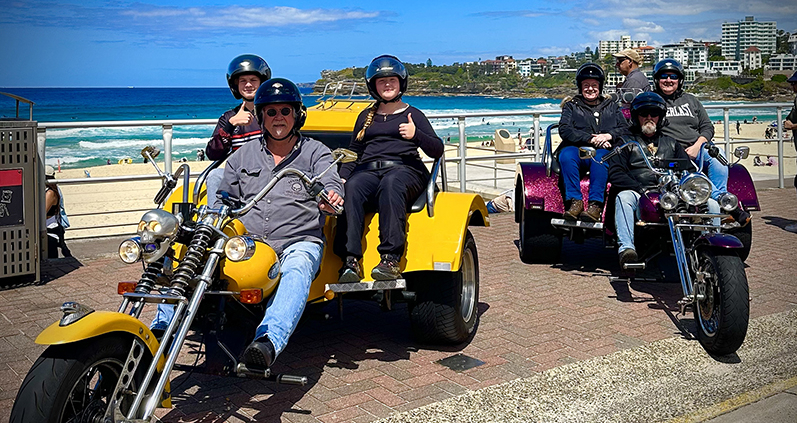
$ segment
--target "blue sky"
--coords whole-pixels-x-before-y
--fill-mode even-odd
[[[519,59],[582,51],[588,46],[594,49],[600,39],[617,39],[625,33],[655,46],[688,38],[719,40],[722,22],[734,22],[753,14],[758,21],[776,21],[780,30],[797,31],[797,8],[783,0],[738,0],[716,1],[673,0],[511,1],[454,1],[450,0],[379,2],[325,1],[278,2],[216,1],[94,1],[0,0],[0,87],[225,86],[224,74],[229,61],[238,54],[255,53],[265,57],[275,75],[301,82],[316,81],[322,70],[367,65],[374,56],[387,53],[396,55],[405,62],[420,63],[430,58],[436,64],[470,61],[507,54]]]

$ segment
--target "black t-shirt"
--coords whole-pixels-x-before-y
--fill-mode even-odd
[[[358,117],[354,127],[350,149],[358,154],[358,161],[351,163],[347,163],[341,166],[340,176],[347,180],[356,166],[363,163],[386,160],[401,160],[407,163],[418,163],[412,167],[423,166],[418,150],[419,146],[428,157],[437,158],[442,156],[444,148],[442,141],[435,133],[430,123],[424,114],[417,108],[410,106],[401,113],[389,115],[375,114],[372,123],[366,130],[363,139],[359,141],[355,138],[363,127],[371,108],[363,110]],[[408,140],[401,137],[399,130],[399,125],[408,122],[410,113],[416,128],[414,139]]]

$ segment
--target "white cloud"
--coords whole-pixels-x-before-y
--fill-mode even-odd
[[[623,18],[623,25],[633,31],[651,33],[660,33],[666,30],[660,25],[656,24],[653,22],[645,21],[637,19],[629,18]]]
[[[329,9],[310,9],[304,10],[291,7],[245,8],[236,6],[220,10],[211,16],[205,16],[196,20],[197,24],[207,27],[234,27],[245,28],[287,26],[299,24],[305,25],[326,22],[332,22],[346,20],[358,20],[374,18],[379,16],[379,12],[348,11]]]

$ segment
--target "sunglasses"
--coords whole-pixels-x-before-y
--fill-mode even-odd
[[[287,116],[291,114],[293,112],[292,108],[286,107],[283,108],[279,110],[279,111],[282,116]],[[266,115],[270,117],[274,117],[278,114],[276,109],[267,109],[266,111]]]
[[[676,74],[671,74],[667,73],[669,74],[664,74],[660,75],[660,79],[667,79],[674,80],[678,80],[680,79],[678,75]]]
[[[638,116],[647,118],[648,117],[661,117],[662,113],[660,111],[652,110],[642,110],[638,112]]]
[[[616,63],[619,64],[625,61],[626,60],[631,60],[627,57],[622,57],[624,58],[618,58],[616,59]]]

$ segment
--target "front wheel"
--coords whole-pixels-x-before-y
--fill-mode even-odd
[[[736,254],[718,254],[714,251],[704,251],[699,254],[698,273],[695,278],[696,293],[701,296],[695,304],[695,319],[697,323],[698,340],[707,352],[716,355],[726,355],[735,352],[745,340],[749,319],[749,290],[743,262]]]
[[[416,338],[424,342],[435,343],[457,344],[466,341],[475,329],[478,316],[479,282],[479,269],[476,245],[471,233],[467,230],[459,272],[420,272],[408,275],[416,294],[416,299],[409,310],[412,331]]]
[[[550,224],[551,219],[555,214],[537,210],[524,210],[520,210],[521,218],[519,225],[519,251],[521,261],[528,264],[535,263],[553,264],[558,262],[561,254],[562,240],[562,233]]]
[[[102,420],[121,373],[132,344],[129,337],[105,336],[76,343],[49,347],[34,363],[24,380],[14,403],[10,419],[10,423],[45,422],[61,423],[66,422],[98,422]],[[129,388],[133,391],[138,392],[138,378],[135,378]],[[122,402],[121,408],[124,413],[130,406],[129,398]]]

